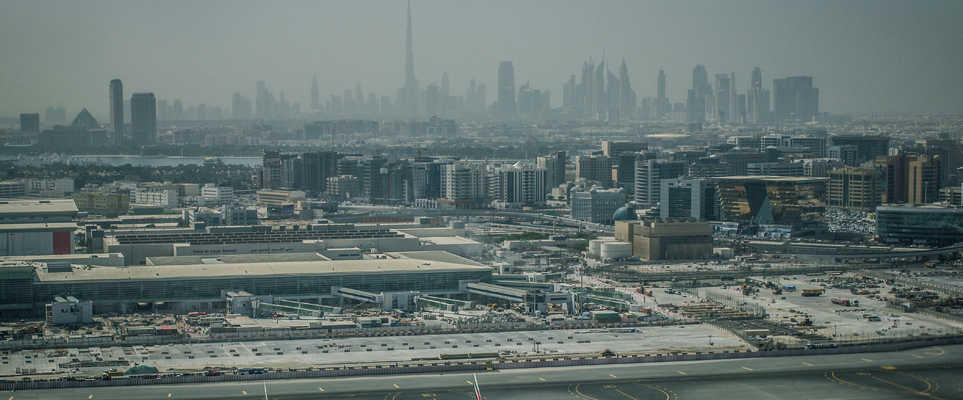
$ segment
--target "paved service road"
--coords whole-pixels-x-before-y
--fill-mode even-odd
[[[643,400],[730,399],[748,400],[763,399],[963,399],[963,344],[887,353],[793,357],[622,365],[617,366],[551,368],[479,372],[478,377],[484,399],[582,399],[591,400],[614,399]],[[390,400],[421,399],[469,399],[473,397],[472,373],[430,374],[276,381],[266,382],[270,399],[333,399],[338,398]],[[15,400],[30,399],[264,399],[263,382],[230,383],[115,388],[40,390],[2,394]]]

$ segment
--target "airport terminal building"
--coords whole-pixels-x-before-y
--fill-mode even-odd
[[[221,310],[225,308],[225,293],[243,291],[258,296],[268,296],[318,304],[341,305],[346,297],[338,293],[342,288],[383,296],[389,307],[408,308],[415,294],[449,297],[467,296],[466,285],[473,283],[491,283],[493,269],[446,252],[382,253],[374,258],[358,260],[256,262],[236,263],[212,262],[208,259],[194,258],[195,262],[176,265],[122,267],[18,261],[8,261],[0,266],[0,317],[7,318],[41,313],[58,296],[69,296],[92,303],[94,314],[137,312],[143,310],[174,312]]]

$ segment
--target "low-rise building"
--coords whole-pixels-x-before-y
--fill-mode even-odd
[[[632,243],[632,256],[648,261],[655,260],[670,260],[703,259],[712,257],[712,228],[708,222],[692,220],[671,219],[661,220],[616,221],[615,238],[622,242]]]

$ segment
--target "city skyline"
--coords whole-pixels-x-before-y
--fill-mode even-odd
[[[422,89],[450,74],[450,94],[465,93],[471,79],[497,87],[498,64],[503,61],[513,62],[516,88],[527,82],[531,87],[554,92],[550,104],[562,105],[563,86],[581,60],[606,54],[606,61],[618,63],[625,58],[637,100],[656,96],[656,77],[661,68],[666,74],[666,97],[673,103],[685,102],[693,65],[702,64],[712,74],[736,74],[734,92],[748,94],[751,70],[759,66],[765,73],[761,89],[773,90],[771,80],[795,76],[813,76],[813,86],[821,88],[820,112],[959,112],[963,107],[961,79],[954,79],[951,66],[960,64],[961,26],[950,23],[959,3],[929,1],[921,6],[898,3],[873,3],[873,7],[859,7],[860,3],[775,4],[747,2],[735,14],[709,2],[678,5],[607,2],[598,7],[575,3],[510,3],[456,4],[416,0],[405,24],[405,2],[289,4],[268,8],[255,3],[246,11],[219,2],[138,4],[99,2],[50,7],[10,2],[0,20],[4,36],[20,38],[0,45],[0,87],[0,115],[11,116],[62,105],[71,111],[86,108],[99,117],[109,114],[102,87],[112,79],[121,78],[129,92],[154,92],[158,98],[229,108],[233,92],[256,101],[255,81],[266,80],[273,93],[286,93],[288,101],[310,111],[312,78],[317,73],[321,101],[361,85],[366,91],[396,99],[396,91],[406,87],[408,64],[418,73],[417,85]],[[94,22],[112,15],[122,16],[118,29],[125,30],[139,24],[152,28],[117,36],[103,35],[105,27]],[[695,28],[703,20],[719,34],[686,31],[677,24],[667,30],[662,28],[684,17]],[[786,12],[798,16],[776,27],[764,15]],[[50,33],[23,35],[30,23],[50,26]],[[580,24],[597,21],[603,29],[565,29],[556,25]],[[307,23],[314,16],[324,27],[293,22],[279,33],[281,17]],[[506,20],[492,26],[483,21],[490,15],[501,15]],[[779,33],[795,29],[810,29],[805,35]],[[601,13],[595,8],[624,10],[616,15]],[[729,16],[723,24],[712,17]],[[404,45],[406,32],[414,43]],[[523,27],[511,25],[522,20],[527,21]],[[338,29],[353,24],[355,28],[348,31]],[[876,26],[891,22],[889,30]],[[644,23],[630,23],[634,16]],[[497,99],[489,95],[488,106]]]

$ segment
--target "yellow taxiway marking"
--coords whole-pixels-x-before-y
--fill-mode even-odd
[[[396,388],[400,388],[397,384],[393,384],[394,387]]]
[[[616,378],[618,377],[612,374],[610,374],[608,375],[614,378]]]
[[[92,399],[93,396],[91,395],[89,395],[88,399]]]
[[[474,383],[470,381],[466,381],[468,384],[473,385],[474,385]]]
[[[872,378],[874,379],[901,388],[912,393],[913,393],[929,397],[933,397],[933,396],[927,393],[930,389],[931,388],[928,388],[924,391],[920,392],[912,389],[905,386],[900,385],[893,382],[882,379],[875,377]]]
[[[685,375],[687,374],[681,371],[676,371],[679,373],[683,375]]]
[[[246,395],[247,395],[246,391],[242,391],[243,394]]]
[[[813,364],[803,362],[802,364],[809,366],[813,366]]]
[[[170,398],[172,395],[172,393],[169,393],[167,397]]]
[[[324,389],[319,387],[319,390],[323,392],[324,390]]]
[[[14,396],[12,396],[7,400],[13,400]]]
[[[635,398],[618,389],[612,389],[622,394],[630,399],[635,400],[639,400]]]
[[[747,367],[741,367],[744,369],[750,371],[752,371],[752,369]]]
[[[892,366],[883,366],[882,369],[887,370],[893,370],[897,369],[896,367]]]
[[[866,362],[872,362],[874,361],[864,358],[862,358],[860,359]]]
[[[923,356],[917,355],[912,355],[913,357],[918,358],[924,358]]]
[[[537,378],[540,380],[544,382],[545,381],[547,381],[543,378]]]

